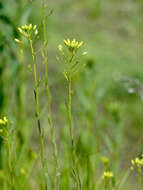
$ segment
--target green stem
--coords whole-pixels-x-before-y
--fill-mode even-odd
[[[81,190],[81,185],[78,169],[77,157],[76,153],[75,140],[73,127],[72,118],[72,109],[71,111],[72,103],[72,62],[74,55],[73,53],[69,62],[69,70],[68,85],[68,116],[69,122],[70,134],[71,138],[72,150],[72,155],[73,165],[73,169],[77,185],[79,190]]]
[[[107,190],[111,190],[113,188],[110,188],[110,182],[107,178],[105,181],[105,185],[104,189]]]
[[[47,42],[47,38],[46,31],[46,13],[45,0],[42,0],[42,12],[43,20],[42,18],[43,28],[43,33],[44,43],[48,43]],[[45,45],[46,44],[44,44],[44,45]]]
[[[55,185],[55,189],[58,189],[58,179],[59,167],[58,163],[57,148],[55,133],[55,128],[53,124],[52,118],[51,105],[51,95],[49,86],[48,77],[48,72],[47,63],[48,59],[47,54],[47,42],[46,25],[46,13],[45,9],[46,9],[45,5],[45,1],[43,0],[42,1],[42,6],[43,22],[43,33],[44,43],[43,52],[44,58],[43,56],[43,61],[45,68],[45,85],[47,97],[48,103],[48,122],[50,127],[52,139],[52,141],[54,152],[54,158],[56,165],[56,170]]]
[[[29,37],[30,46],[32,55],[33,63],[33,74],[35,87],[34,89],[35,105],[36,105],[35,112],[36,119],[37,121],[38,129],[40,137],[40,153],[41,161],[43,172],[43,174],[45,182],[44,186],[44,190],[47,189],[47,181],[45,175],[45,166],[44,151],[44,141],[41,127],[40,118],[39,103],[39,89],[38,85],[39,87],[37,76],[37,70],[36,65],[35,54],[33,46],[33,42]]]
[[[139,190],[142,189],[142,177],[141,168],[138,168],[138,173],[137,171],[138,177],[138,188]]]
[[[72,123],[72,116],[71,109],[72,99],[71,95],[72,91],[72,82],[71,77],[69,77],[68,90],[68,100],[69,98],[68,102],[69,100],[68,105],[68,114],[69,120],[70,132],[72,147],[74,151],[74,135]]]
[[[8,167],[10,178],[10,189],[13,190],[13,177],[12,168],[12,164],[11,151],[11,147],[9,137],[8,131],[7,133],[7,146],[8,160]]]

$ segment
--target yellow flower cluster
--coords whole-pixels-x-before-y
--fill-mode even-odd
[[[36,37],[38,34],[38,32],[37,25],[34,25],[34,26],[31,24],[27,25],[24,25],[20,27],[18,27],[18,29],[19,33],[28,39],[30,38],[32,31]],[[19,39],[15,39],[16,42],[19,43],[20,43],[20,40]]]
[[[79,42],[77,40],[73,39],[74,40],[66,39],[68,40],[63,40],[64,44],[68,50],[68,51],[69,52],[65,51],[65,47],[64,47],[60,44],[58,47],[58,49],[62,55],[62,58],[57,57],[58,62],[64,63],[65,65],[64,71],[64,75],[67,81],[69,80],[69,77],[72,78],[74,74],[75,74],[86,65],[84,64],[80,64],[80,60],[81,56],[84,56],[88,53],[86,52],[81,53],[81,55],[77,55],[77,52],[79,48],[83,45],[83,41]]]
[[[20,28],[19,26],[18,28],[19,32],[23,33],[21,32],[24,31],[30,31],[32,28],[32,24],[28,24],[30,25],[24,25]]]
[[[0,119],[0,125],[7,125],[8,121],[9,120],[5,117],[2,118],[4,119]]]
[[[105,171],[107,172],[104,172],[102,178],[105,179],[105,178],[108,179],[112,179],[113,177],[113,173],[109,171]]]
[[[65,40],[64,39],[64,44],[68,47],[70,51],[78,50],[83,44],[83,41],[79,42],[74,39],[72,41],[69,39]]]
[[[135,165],[138,169],[141,169],[143,166],[143,153],[141,157],[141,158],[136,157],[133,161],[132,159],[131,161],[132,166],[131,169],[134,169]]]

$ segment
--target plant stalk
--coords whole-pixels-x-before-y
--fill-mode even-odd
[[[13,177],[12,168],[12,164],[11,151],[11,147],[9,137],[8,131],[7,133],[7,146],[8,160],[8,169],[10,177],[10,189],[13,190]]]
[[[34,83],[35,87],[34,90],[35,106],[36,106],[35,109],[35,114],[37,122],[38,129],[40,138],[40,155],[42,167],[44,180],[44,190],[46,189],[47,190],[47,181],[45,175],[45,166],[44,151],[44,142],[43,135],[41,127],[40,118],[39,103],[39,86],[37,76],[37,72],[36,63],[35,54],[33,46],[33,41],[30,39],[29,39],[31,51],[33,63],[33,71]]]
[[[48,103],[48,121],[50,128],[51,132],[52,142],[54,153],[53,151],[54,157],[54,159],[56,164],[56,168],[55,185],[55,189],[58,189],[59,187],[59,179],[58,181],[59,168],[57,152],[57,147],[55,133],[55,129],[52,118],[51,105],[51,95],[49,86],[48,75],[48,71],[47,64],[48,60],[47,51],[47,40],[46,23],[46,11],[45,0],[42,0],[42,8],[43,20],[42,24],[43,22],[43,36],[44,40],[43,53],[43,62],[45,69],[44,67],[45,73],[45,85],[47,97]]]
[[[72,154],[73,168],[73,172],[75,176],[76,181],[78,188],[78,190],[81,190],[81,183],[78,170],[77,156],[76,153],[75,140],[73,127],[72,116],[72,109],[71,111],[72,103],[72,61],[74,56],[74,52],[73,51],[70,59],[69,62],[69,69],[68,84],[68,116],[69,122],[70,134],[71,138],[72,150]]]

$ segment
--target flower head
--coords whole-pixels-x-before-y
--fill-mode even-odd
[[[87,52],[86,51],[82,53],[83,56],[87,55]]]
[[[143,154],[141,158],[136,157],[134,160],[131,160],[132,167],[131,168],[133,171],[134,167],[136,167],[140,170],[143,166]]]
[[[4,119],[0,119],[0,125],[7,125],[8,121],[9,120],[5,117],[2,118]]]
[[[32,37],[31,36],[33,33],[36,37],[38,34],[38,30],[36,25],[32,26],[34,25],[30,24],[28,25],[24,25],[20,27],[18,27],[18,29],[19,33],[28,39]],[[19,40],[17,39],[14,40],[17,42],[19,42]]]
[[[20,40],[16,38],[15,37],[15,42],[20,43]]]
[[[28,24],[30,25],[24,25],[21,27],[23,30],[28,31],[29,29],[29,32],[32,28],[32,24]],[[34,27],[35,27],[35,26],[34,25]]]
[[[64,44],[67,46],[70,51],[74,51],[79,49],[83,44],[83,41],[79,42],[74,39],[72,41],[69,39],[65,40],[64,39]]]
[[[109,171],[105,171],[107,172],[104,172],[102,178],[105,179],[112,179],[113,177],[113,173]]]
[[[85,66],[85,64],[81,64],[80,61],[81,57],[87,54],[87,52],[81,53],[82,54],[77,54],[77,50],[83,45],[83,41],[79,42],[75,39],[72,40],[68,39],[67,40],[63,40],[64,44],[68,50],[69,51],[65,51],[65,49],[61,44],[58,46],[58,50],[59,50],[62,56],[62,58],[57,57],[58,62],[64,63],[65,65],[64,72],[63,72],[66,79],[68,81],[70,77],[72,78],[74,74],[75,74],[81,69]]]

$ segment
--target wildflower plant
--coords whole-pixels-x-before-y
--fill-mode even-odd
[[[109,190],[115,187],[115,178],[112,171],[111,171],[109,163],[109,159],[106,157],[102,157],[101,160],[102,164],[103,162],[104,167],[104,171],[102,177],[103,182],[104,180],[104,186],[105,190]]]
[[[68,39],[63,41],[65,46],[64,48],[61,44],[58,47],[59,50],[62,56],[62,58],[57,57],[57,59],[59,62],[63,62],[64,64],[64,75],[67,80],[68,81],[72,79],[76,73],[80,71],[80,69],[84,67],[85,65],[86,64],[81,64],[80,60],[83,55],[84,57],[87,53],[88,52],[84,52],[80,54],[78,53],[80,49],[83,45],[83,41],[79,42],[77,40],[73,39],[73,40]]]
[[[18,30],[20,34],[26,38],[28,39],[26,40],[30,40],[29,41],[34,39],[37,38],[38,39],[39,38],[38,33],[37,25],[34,25],[34,26],[31,24],[27,25],[23,25],[22,27],[18,27]],[[16,39],[14,40],[18,43],[22,42],[18,39]]]
[[[73,86],[76,74],[84,68],[84,57],[87,53],[82,50],[84,43],[75,39],[65,39],[58,47],[60,55],[57,59],[63,66],[63,72],[67,85],[67,105],[68,127],[70,147],[67,144],[66,130],[59,126],[58,129],[59,134],[56,140],[56,124],[62,125],[64,116],[55,110],[59,105],[59,101],[53,101],[53,113],[52,110],[52,98],[63,97],[61,85],[57,84],[59,91],[55,90],[56,96],[52,96],[50,89],[49,72],[49,65],[52,54],[48,58],[48,49],[50,49],[47,36],[48,30],[48,11],[47,0],[38,1],[42,8],[41,16],[39,11],[38,13],[37,24],[42,16],[42,20],[38,26],[31,24],[21,26],[16,29],[15,27],[19,22],[26,23],[30,15],[32,21],[35,11],[32,7],[35,1],[30,0],[24,1],[20,0],[15,3],[4,1],[0,2],[0,8],[1,12],[0,17],[1,23],[0,36],[0,52],[2,55],[0,70],[0,111],[7,110],[14,120],[15,129],[14,131],[7,117],[0,118],[0,189],[5,190],[22,190],[26,189],[51,190],[95,190],[93,189],[115,190],[128,189],[132,183],[124,187],[124,185],[131,171],[136,171],[140,190],[142,189],[143,161],[143,156],[137,157],[131,161],[131,169],[120,168],[120,164],[119,159],[124,160],[124,154],[119,154],[124,143],[120,143],[126,131],[132,123],[136,125],[140,124],[139,113],[142,117],[142,109],[138,109],[139,101],[135,102],[136,98],[135,90],[142,96],[142,83],[136,80],[136,86],[129,84],[133,81],[125,80],[125,86],[130,94],[135,94],[135,96],[130,95],[131,101],[127,101],[129,97],[120,86],[114,84],[110,84],[111,78],[106,84],[104,74],[108,69],[104,67],[104,62],[108,61],[108,56],[105,55],[105,60],[100,58],[100,47],[98,59],[103,63],[99,66],[94,65],[95,61],[92,57],[86,61],[89,69],[81,76],[84,81],[84,87],[78,89],[78,93],[81,107],[74,109],[78,116],[78,133],[82,132],[76,139],[74,121],[72,110],[73,102]],[[31,109],[24,100],[26,87],[25,83],[26,75],[24,63],[25,59],[23,45],[30,49],[31,64],[27,64],[33,79],[34,109],[36,124],[39,134],[39,144],[36,135],[31,135],[29,126],[31,123]],[[35,43],[39,38],[39,27],[43,37],[39,41],[42,47],[40,48],[41,56],[38,61],[44,63],[39,66],[37,60],[37,51]],[[103,170],[102,172],[99,162],[99,158],[102,152],[111,153],[114,166],[111,168],[108,157],[102,157]],[[9,13],[12,4],[19,9],[13,13],[5,14],[4,5],[6,3],[6,9]],[[12,44],[11,37],[14,39],[21,51],[16,54],[17,49],[14,43],[11,47],[9,52],[8,44]],[[125,110],[129,110],[127,117],[134,116],[133,120],[124,119]],[[9,68],[7,59],[12,60],[17,64]],[[11,73],[15,73],[15,83],[11,82],[10,78]],[[44,128],[47,124],[49,134],[44,134]],[[43,78],[44,85],[42,87],[40,78]],[[59,19],[55,18],[54,23],[58,24]],[[121,107],[124,97],[125,94],[125,104]],[[64,3],[61,8],[66,12]],[[15,14],[18,19],[11,19]],[[107,135],[106,132],[110,132],[114,135]],[[93,79],[89,86],[89,78]],[[58,146],[62,148],[58,154]],[[140,127],[139,130],[133,137],[140,133]],[[38,144],[40,151],[36,152]],[[42,114],[45,119],[41,122]],[[61,110],[65,113],[63,108],[61,103]],[[8,80],[8,85],[3,82]],[[54,34],[59,33],[51,30]],[[112,100],[118,99],[118,101],[107,101]],[[136,73],[137,77],[142,76]],[[97,85],[97,92],[94,91]],[[41,68],[39,73],[37,68]],[[100,70],[104,71],[100,75]],[[93,84],[97,79],[97,84]],[[44,97],[41,102],[40,97]],[[105,126],[110,126],[104,130]],[[93,48],[93,42],[90,47]],[[133,75],[132,71],[128,73]],[[96,129],[100,129],[98,133]],[[112,63],[109,67],[112,68]],[[121,89],[117,90],[118,86]],[[11,98],[8,97],[11,93]],[[42,105],[46,106],[43,109]],[[101,170],[101,177],[99,175]],[[100,86],[103,82],[103,86]],[[58,145],[56,141],[58,139]]]
[[[73,172],[77,185],[78,189],[81,189],[81,183],[79,173],[78,163],[78,159],[76,154],[75,139],[74,131],[73,127],[72,112],[72,83],[75,72],[76,73],[80,70],[81,66],[84,66],[84,63],[83,65],[79,62],[79,58],[81,55],[85,55],[85,53],[81,54],[80,56],[77,54],[79,49],[82,47],[83,43],[82,41],[80,42],[74,39],[72,40],[68,39],[63,41],[65,46],[64,48],[61,44],[58,47],[59,50],[62,56],[62,58],[58,58],[56,59],[60,62],[64,62],[64,75],[67,81],[68,85],[68,113],[69,127],[71,140],[72,150]]]
[[[143,170],[143,155],[142,153],[141,158],[137,157],[135,159],[131,160],[131,169],[132,171],[135,170],[137,171],[138,179],[138,183],[139,185],[142,184],[143,180],[142,182]]]
[[[143,163],[143,153],[141,157],[141,158],[136,157],[134,160],[131,160],[132,168],[131,167],[132,170],[136,168],[137,168],[137,169],[140,173],[142,171]]]
[[[25,25],[21,27],[18,27],[18,30],[20,34],[28,40],[30,47],[32,58],[33,63],[32,64],[33,67],[31,68],[30,66],[33,75],[34,81],[34,90],[35,108],[35,115],[37,122],[38,129],[40,138],[40,152],[41,162],[43,170],[43,177],[45,180],[45,187],[43,188],[47,188],[47,181],[45,175],[46,172],[45,171],[46,166],[45,162],[44,153],[44,142],[43,131],[41,127],[40,117],[39,100],[39,89],[40,81],[37,75],[36,55],[36,52],[34,48],[34,44],[33,44],[36,37],[37,39],[39,38],[38,34],[38,30],[36,25],[28,24],[30,25]],[[23,43],[20,40],[16,39],[15,41],[19,43]]]
[[[101,162],[102,162],[104,166],[106,171],[108,171],[110,167],[109,164],[109,159],[106,157],[101,157]]]
[[[12,155],[11,144],[11,139],[10,141],[11,131],[12,131],[9,125],[9,122],[7,118],[5,117],[2,118],[4,119],[0,119],[0,136],[3,140],[6,146],[7,153],[8,163],[8,170],[7,172],[9,177],[8,184],[9,188],[12,189],[13,189],[14,182],[14,178],[12,166],[12,158],[11,153]]]
[[[112,172],[110,171],[105,171],[104,173],[103,171],[102,179],[104,180],[104,184],[105,190],[110,189],[108,190],[112,189],[113,186],[114,188],[114,176]]]

